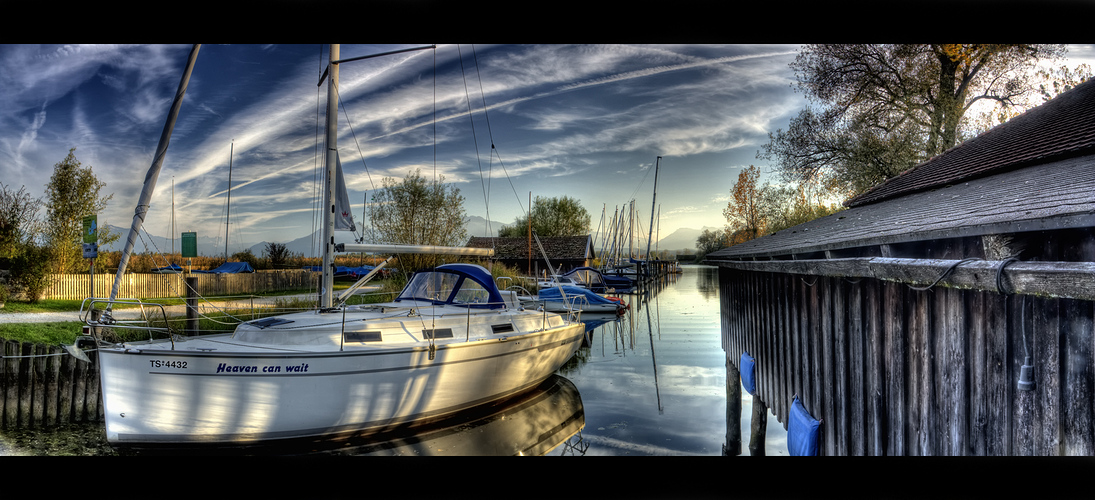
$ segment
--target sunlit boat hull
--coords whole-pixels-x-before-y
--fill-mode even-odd
[[[582,323],[552,324],[546,328],[526,329],[515,320],[516,331],[436,341],[432,357],[430,347],[393,342],[377,347],[360,342],[345,342],[341,333],[328,335],[336,345],[308,345],[296,349],[242,342],[227,334],[181,340],[132,343],[99,351],[106,434],[109,442],[118,445],[189,443],[241,443],[380,431],[410,422],[424,422],[449,416],[458,411],[527,391],[549,377],[576,352],[585,334]],[[460,320],[472,326],[499,322],[499,316],[479,313]],[[546,317],[546,321],[559,322],[557,314]],[[536,314],[523,314],[529,322]]]

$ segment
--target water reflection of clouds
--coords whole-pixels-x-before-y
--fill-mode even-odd
[[[710,453],[693,453],[673,448],[631,442],[600,435],[591,435],[583,434],[583,441],[595,445],[590,447],[585,456],[607,455],[614,456],[632,454],[654,456],[693,456],[710,455]]]
[[[582,433],[584,442],[591,445],[586,455],[720,455],[726,440],[728,422],[725,354],[721,347],[717,267],[688,266],[678,281],[661,290],[646,303],[638,302],[620,321],[598,326],[591,335],[591,345],[583,349],[582,360],[560,372],[579,388],[585,408],[586,426]],[[769,411],[765,447],[767,456],[787,456],[786,431]],[[748,455],[752,396],[745,394],[742,403],[741,425],[743,454]]]
[[[704,396],[714,395],[721,397],[725,396],[724,380],[726,376],[724,367],[714,367],[679,365],[658,365],[658,377],[672,383],[667,384],[667,389],[671,389],[677,394]]]

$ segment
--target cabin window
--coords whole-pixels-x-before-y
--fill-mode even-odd
[[[443,328],[441,329],[423,330],[424,337],[428,339],[453,338],[453,334],[452,329],[448,328]]]
[[[453,299],[453,303],[468,303],[483,304],[488,302],[490,294],[481,284],[469,279],[465,279],[457,293]]]
[[[362,331],[358,332],[345,332],[344,339],[347,342],[377,342],[382,341],[382,336],[380,331]]]
[[[513,332],[514,328],[512,324],[508,323],[504,324],[497,324],[491,325],[492,330],[494,334]]]
[[[450,273],[431,272],[429,273],[419,273],[414,276],[411,281],[405,288],[398,299],[413,299],[415,298],[442,301],[446,301],[453,290],[459,283],[461,276]]]

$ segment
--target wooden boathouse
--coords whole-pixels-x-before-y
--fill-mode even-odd
[[[1095,82],[1087,82],[846,202],[841,212],[709,254],[705,262],[719,266],[723,345],[729,374],[737,374],[743,351],[754,359],[754,405],[759,400],[787,427],[791,401],[797,395],[806,411],[820,422],[817,455],[905,455],[988,456],[1095,455]]]
[[[491,259],[533,276],[541,276],[547,269],[547,265],[535,241],[530,238],[520,237],[471,237],[466,246],[472,248],[494,248],[495,254]],[[538,239],[543,247],[551,264],[558,272],[565,272],[576,267],[590,266],[596,255],[594,250],[592,237],[587,234],[577,236],[553,237],[542,237]]]

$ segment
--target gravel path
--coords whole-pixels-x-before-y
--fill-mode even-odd
[[[79,311],[30,313],[12,313],[0,308],[0,324],[23,323],[68,322],[83,322],[83,318]],[[252,299],[241,299],[232,301],[201,302],[198,307],[201,312],[212,312],[220,308],[227,306],[234,308],[249,308],[252,304]],[[277,299],[300,298],[315,298],[314,294],[303,294],[302,295],[271,297],[255,297],[253,303],[256,308],[263,307],[272,307]],[[114,311],[114,317],[118,319],[135,319],[140,317],[140,308],[126,308]],[[165,306],[166,314],[171,315],[185,315],[185,305]],[[148,310],[149,314],[159,314],[158,307],[153,310]]]

